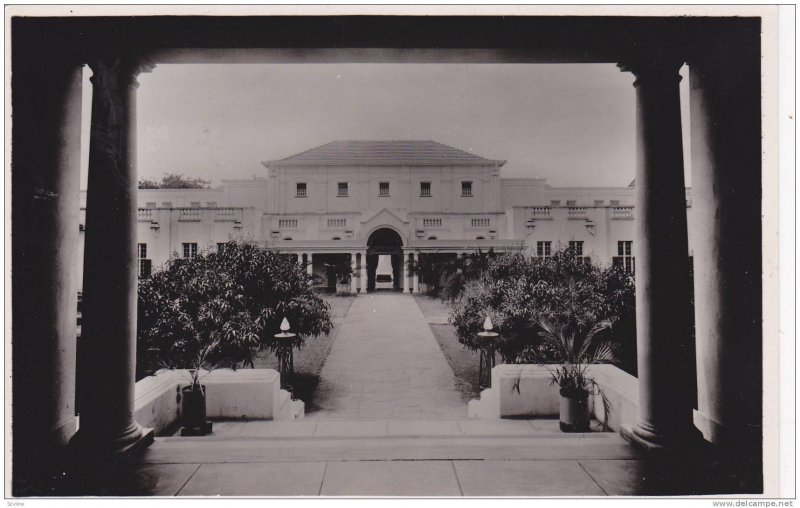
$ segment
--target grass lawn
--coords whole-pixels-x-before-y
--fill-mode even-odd
[[[440,347],[454,373],[456,380],[456,386],[465,402],[479,397],[480,391],[478,384],[479,362],[479,353],[470,351],[458,342],[454,327],[446,322],[450,309],[449,305],[439,299],[423,295],[415,295],[415,299],[435,336]]]
[[[295,397],[305,402],[307,412],[314,409],[313,402],[314,393],[319,382],[319,376],[340,328],[339,322],[347,313],[355,297],[338,297],[334,295],[325,294],[321,297],[331,305],[331,314],[335,326],[329,335],[306,339],[304,347],[300,350],[294,350],[294,375],[292,386]],[[277,369],[277,359],[274,352],[268,351],[261,351],[254,360],[254,368],[269,369]]]

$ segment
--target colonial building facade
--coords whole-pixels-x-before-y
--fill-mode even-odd
[[[140,190],[137,239],[140,275],[146,275],[173,256],[190,257],[234,239],[244,239],[297,257],[314,277],[316,285],[333,287],[335,281],[330,267],[345,261],[355,268],[350,288],[353,293],[374,289],[379,255],[391,256],[393,286],[406,292],[417,290],[419,282],[407,269],[409,261],[425,255],[452,256],[479,250],[500,252],[525,249],[538,256],[549,256],[559,248],[569,247],[603,267],[615,263],[631,271],[635,269],[634,186],[610,188],[551,187],[541,178],[502,178],[501,171],[506,161],[489,159],[432,141],[335,141],[283,159],[264,162],[266,177],[248,180],[226,180],[216,189]]]

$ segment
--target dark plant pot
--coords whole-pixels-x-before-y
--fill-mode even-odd
[[[562,391],[560,402],[560,429],[564,432],[588,432],[590,422],[588,400],[588,392],[584,391],[579,393],[572,393],[565,395]]]
[[[350,294],[350,283],[337,283],[336,286],[336,292],[339,296],[340,295]]]
[[[206,398],[205,393],[206,389],[205,385],[193,385],[182,387],[181,394],[181,421],[183,426],[182,435],[205,435],[211,432],[211,423],[206,421]]]

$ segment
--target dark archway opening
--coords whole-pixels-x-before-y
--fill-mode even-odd
[[[369,237],[367,243],[367,291],[373,291],[377,288],[382,289],[403,290],[402,276],[403,270],[403,242],[401,237],[395,230],[388,228],[381,228],[374,231]],[[381,256],[388,256],[391,263],[391,281],[385,281],[388,274],[380,273],[381,281],[376,285],[377,273]]]

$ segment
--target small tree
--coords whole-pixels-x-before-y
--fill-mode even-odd
[[[295,345],[301,348],[306,337],[329,333],[332,327],[328,305],[312,292],[304,270],[286,256],[263,250],[252,244],[230,242],[217,252],[204,252],[191,259],[174,258],[149,278],[140,280],[138,308],[138,363],[140,370],[145,371],[160,367],[172,369],[190,369],[192,385],[198,384],[200,371],[251,364],[258,349],[275,347],[273,335],[278,332],[281,320],[286,316],[297,336]]]
[[[182,174],[172,173],[165,173],[160,182],[152,179],[143,178],[139,180],[138,189],[205,189],[209,188],[210,181],[199,178],[190,178],[186,177]]]

